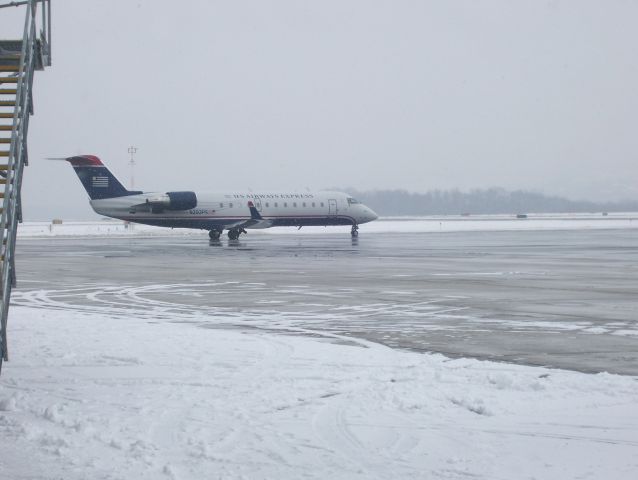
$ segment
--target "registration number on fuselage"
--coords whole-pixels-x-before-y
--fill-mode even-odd
[[[206,209],[191,209],[193,210],[189,210],[189,214],[194,215],[206,215],[210,212]]]

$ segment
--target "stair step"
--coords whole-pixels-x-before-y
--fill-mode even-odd
[[[0,83],[17,83],[19,79],[19,77],[0,77]]]
[[[11,143],[11,138],[0,138],[0,144],[4,143],[5,144]]]
[[[6,56],[4,56],[0,55],[0,66],[4,67],[8,67],[19,68],[21,61],[19,58],[11,59],[6,59]]]
[[[4,165],[0,164],[0,170],[8,170],[9,166],[8,168],[8,165]]]
[[[19,65],[0,65],[0,72],[18,72],[19,70]]]
[[[0,157],[8,157],[9,155],[9,151],[0,151]]]
[[[6,185],[6,178],[4,178],[0,177],[0,184],[2,184]]]
[[[13,127],[12,125],[0,125],[0,131],[10,131],[14,128]]]
[[[17,94],[17,89],[0,89],[0,95],[13,95]]]
[[[0,100],[0,107],[15,107],[16,103],[16,101],[14,100]]]
[[[13,118],[14,116],[14,114],[12,113],[0,113],[0,118]]]
[[[22,48],[22,39],[5,39],[0,41],[0,51],[9,52],[20,52]]]

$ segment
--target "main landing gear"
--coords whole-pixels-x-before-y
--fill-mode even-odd
[[[242,233],[246,234],[247,233],[245,229],[243,228],[231,228],[233,229],[229,229],[227,234],[229,239],[232,240],[237,240]]]
[[[358,228],[359,228],[357,224],[353,224],[351,230],[351,234],[352,238],[354,238],[358,237]]]
[[[242,233],[245,234],[248,232],[243,228],[230,228],[227,233],[229,240],[237,240]],[[222,234],[224,230],[218,229],[213,229],[209,231],[209,237],[211,241],[219,241]]]
[[[219,230],[213,229],[209,231],[209,238],[214,241],[218,241],[219,240],[222,233],[222,230]]]

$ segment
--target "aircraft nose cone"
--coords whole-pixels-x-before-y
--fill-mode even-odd
[[[368,207],[366,207],[365,218],[366,216],[366,222],[374,221],[374,220],[378,219],[378,215],[371,209]]]

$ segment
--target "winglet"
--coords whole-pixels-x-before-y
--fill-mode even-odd
[[[260,214],[252,201],[248,201],[248,205],[251,215],[251,219],[256,220],[262,220],[262,218]]]

